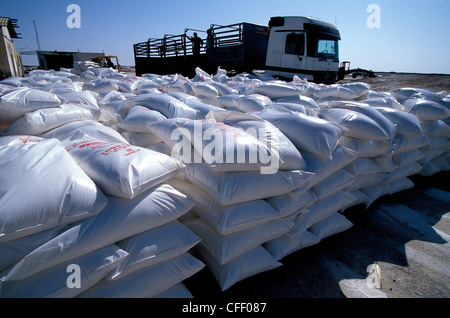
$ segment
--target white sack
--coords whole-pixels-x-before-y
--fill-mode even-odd
[[[102,213],[77,223],[61,234],[35,249],[7,271],[0,273],[0,277],[7,276],[3,281],[23,279],[53,266],[140,233],[170,222],[187,213],[195,205],[192,200],[169,185],[163,184],[132,199],[124,199],[112,196],[108,197],[109,203]]]
[[[315,202],[317,198],[313,191],[307,190],[309,191],[294,190],[294,191],[281,195],[268,198],[264,199],[268,202],[279,212],[281,217],[289,216],[295,213],[308,208],[310,206]]]
[[[229,111],[225,111],[214,111],[209,114],[207,118],[211,117],[228,125],[240,128],[249,133],[255,137],[264,144],[278,151],[280,160],[279,165],[279,169],[286,170],[306,170],[306,164],[299,151],[289,139],[276,127],[272,124],[253,115],[245,114]]]
[[[350,89],[337,84],[333,84],[335,85],[321,85],[316,88],[313,92],[313,96],[318,99],[326,98],[329,97],[336,98],[344,100],[352,100],[358,98],[360,95],[356,93],[352,90]]]
[[[254,171],[259,170],[263,173],[272,173],[276,172],[280,165],[279,146],[279,140],[273,140],[260,140],[251,134],[242,129],[238,128],[213,120],[206,119],[204,120],[194,120],[176,121],[175,124],[178,128],[176,132],[186,138],[201,157],[194,159],[194,163],[206,162],[217,171]],[[182,162],[187,162],[191,158],[185,157]],[[187,145],[181,144],[182,149]],[[274,139],[278,136],[271,136]]]
[[[1,208],[0,217],[0,242],[11,240],[30,235],[58,226],[76,222],[100,213],[106,205],[108,200],[93,182],[64,149],[59,141],[55,139],[46,140],[38,137],[22,136],[0,137],[0,165],[2,169],[0,187],[0,204]]]
[[[396,135],[398,136],[394,139],[393,146],[393,152],[394,154],[408,151],[420,148],[425,147],[430,144],[430,138],[429,138],[424,134],[421,135],[417,137],[407,137],[403,135]]]
[[[394,138],[393,145],[391,145],[386,141],[374,140],[364,140],[345,136],[340,138],[338,145],[343,146],[347,148],[352,150],[357,153],[358,157],[373,157],[385,155],[394,148],[396,147],[395,140]]]
[[[309,116],[318,117],[318,112],[319,110],[312,109],[306,106],[294,103],[281,102],[277,102],[273,105],[281,106],[285,108],[290,111],[296,112],[300,112],[301,113]]]
[[[56,107],[62,104],[62,100],[55,94],[36,89],[21,87],[4,92],[0,98],[1,102],[0,107],[0,122],[13,122],[25,114],[39,109]]]
[[[354,111],[362,114],[368,117],[377,123],[380,127],[389,137],[388,141],[391,143],[396,134],[396,128],[394,124],[388,119],[375,109],[364,102],[365,103],[359,102],[347,102],[337,101],[335,102],[328,102],[327,105],[333,108],[342,108]]]
[[[316,203],[305,213],[303,213],[298,216],[294,226],[291,231],[290,234],[295,236],[299,235],[308,229],[312,226],[323,220],[342,209],[343,209],[352,204],[357,198],[347,191],[341,191],[327,197],[322,198],[316,201]]]
[[[123,120],[118,123],[119,127],[130,132],[137,132],[144,133],[151,132],[148,126],[156,122],[166,119],[167,118],[158,111],[152,110],[146,107],[142,106],[132,106],[128,111],[126,116]]]
[[[311,188],[317,198],[322,198],[343,190],[351,186],[356,178],[353,174],[349,172],[344,169],[341,169],[331,175]]]
[[[400,89],[395,89],[390,92],[391,95],[395,98],[401,103],[408,99],[414,98],[419,99],[424,99],[436,102],[440,102],[441,101],[443,96],[437,93],[435,93],[425,89],[415,88],[398,88]]]
[[[208,250],[217,262],[221,265],[225,264],[249,251],[254,248],[270,240],[285,234],[292,228],[293,223],[286,219],[279,219],[264,223],[255,227],[227,235],[221,235],[202,220],[198,218],[187,223],[186,226],[199,236],[202,240],[198,245],[193,248],[194,252],[197,248],[197,246],[201,246]]]
[[[211,199],[209,195],[198,187],[190,183],[172,179],[169,184],[195,201],[195,205],[191,211],[197,215],[218,232],[223,235],[229,234],[250,228],[266,222],[271,221],[280,217],[280,215],[269,203],[262,199],[260,199],[224,206]]]
[[[200,82],[198,82],[191,86],[193,91],[196,96],[205,96],[215,98],[219,96],[219,93],[217,89],[212,85],[208,83]]]
[[[170,259],[180,255],[186,252],[199,243],[201,239],[186,227],[179,222],[175,220],[168,223],[146,231],[132,236],[116,243],[117,245],[129,254],[126,259],[117,266],[115,270],[110,273],[107,277],[107,281],[119,279],[136,271]]]
[[[69,298],[74,297],[86,290],[98,282],[123,261],[127,257],[127,253],[115,245],[111,245],[73,259],[50,268],[25,279],[16,281],[9,281],[2,284],[1,289],[0,297],[5,298]],[[79,266],[80,270],[79,288],[68,288],[68,282],[69,276],[73,272],[67,271],[72,264]]]
[[[91,90],[97,93],[100,93],[113,90],[119,91],[119,87],[117,84],[118,80],[110,79],[98,79],[93,82],[95,86],[90,89]]]
[[[246,93],[247,95],[252,94],[260,94],[268,97],[273,100],[284,97],[293,96],[297,96],[301,94],[300,90],[296,89],[296,87],[285,82],[258,82],[249,89]]]
[[[407,99],[403,104],[407,112],[416,116],[421,120],[425,121],[426,120],[442,120],[448,118],[450,115],[450,110],[438,103],[432,101],[420,99]]]
[[[157,143],[161,141],[159,138],[152,133],[141,133],[135,132],[123,131],[121,134],[127,141],[129,143],[132,145],[146,148]]]
[[[163,114],[167,118],[180,118],[195,119],[197,116],[197,111],[175,98],[166,94],[150,94],[148,95],[140,95],[130,101],[130,106],[135,106],[139,105],[147,107],[150,109],[158,111]]]
[[[194,184],[209,194],[211,198],[224,205],[228,205],[260,199],[276,196],[288,193],[301,188],[308,189],[311,187],[310,183],[315,174],[308,172],[299,170],[295,171],[283,171],[281,170],[274,174],[261,174],[255,171],[233,172],[216,172],[205,164],[195,164],[184,169],[182,173]]]
[[[321,240],[333,235],[343,232],[353,226],[353,225],[346,217],[341,214],[337,212],[323,220],[314,225],[307,230],[318,236],[317,237]]]
[[[90,120],[86,120],[84,121],[77,121],[66,124],[51,130],[45,133],[40,135],[40,137],[49,139],[50,138],[55,138],[61,141],[64,145],[72,141],[87,138],[99,140],[106,142],[125,143],[129,142],[118,132],[112,128],[106,126],[98,122]]]
[[[242,96],[235,100],[235,107],[239,109],[240,111],[245,112],[252,112],[261,111],[267,106],[271,105],[272,103],[271,99],[268,97],[264,95],[258,94],[249,94],[251,95]]]
[[[280,260],[289,255],[297,251],[307,247],[312,246],[319,243],[320,239],[314,234],[308,231],[305,231],[297,236],[293,236],[288,233],[288,234],[282,236],[267,242],[263,245],[266,250],[268,250],[275,260]]]
[[[156,152],[148,149],[127,144],[106,142],[92,139],[76,140],[70,143],[66,144],[66,150],[75,160],[78,164],[106,194],[114,195],[120,197],[130,199],[176,175],[183,165],[176,159],[161,153]]]
[[[361,113],[347,109],[323,107],[320,111],[320,115],[325,119],[331,122],[333,122],[347,129],[344,134],[345,136],[365,140],[373,140],[377,141],[382,140],[387,140],[389,137],[387,133],[372,119]]]
[[[121,80],[116,82],[117,85],[120,91],[128,93],[133,93],[138,89],[140,85],[144,80],[142,77],[138,76],[133,76]]]
[[[351,90],[357,94],[359,98],[363,96],[370,92],[370,84],[361,82],[354,82],[352,83],[348,83],[340,84],[340,87],[346,88]]]
[[[122,279],[110,281],[102,280],[84,292],[78,295],[79,298],[149,298],[155,296],[173,286],[192,276],[204,268],[205,264],[193,256],[188,253],[184,254],[160,263],[142,269],[128,275]]]
[[[284,97],[276,99],[275,102],[278,103],[292,103],[300,105],[308,108],[311,110],[320,110],[320,107],[319,107],[314,99],[310,97],[301,95],[296,95],[294,96]]]
[[[420,120],[414,115],[406,112],[391,108],[383,107],[376,107],[374,108],[387,118],[395,125],[397,130],[397,134],[403,135],[409,137],[417,137],[423,135],[423,132],[420,124]]]
[[[96,120],[100,117],[100,112],[94,113],[82,105],[78,105],[65,103],[57,107],[42,109],[27,113],[18,119],[7,128],[1,131],[0,132],[3,136],[14,135],[38,135],[49,131],[65,124],[76,121],[92,120]]]
[[[346,166],[352,162],[356,159],[358,154],[354,151],[341,145],[337,145],[335,149],[332,153],[332,159],[323,159],[316,156],[312,154],[306,152],[302,153],[308,167],[308,171],[314,173],[314,176],[311,181],[311,186],[312,186],[322,181],[329,176]]]
[[[272,105],[256,115],[268,121],[281,130],[286,137],[288,137],[301,153],[305,151],[309,152],[321,158],[331,159],[331,155],[335,148],[340,137],[344,135],[344,130],[335,124],[320,118],[309,116],[296,112],[289,111],[283,107]]]
[[[436,137],[441,137],[450,138],[450,128],[447,124],[447,123],[442,120],[437,120],[433,121],[422,121],[421,124],[422,129],[425,134],[426,135],[431,138]]]
[[[68,225],[64,225],[46,230],[35,234],[20,238],[0,243],[0,271],[2,271],[18,262],[22,258],[35,249],[53,238],[60,234],[68,228]],[[1,289],[0,292],[1,295]]]
[[[267,250],[261,246],[258,246],[251,250],[221,266],[206,248],[200,246],[196,249],[199,256],[207,266],[219,284],[222,291],[226,290],[237,283],[245,279],[263,272],[280,267],[282,264],[275,260]]]
[[[184,101],[186,105],[197,111],[197,115],[196,119],[205,119],[207,115],[210,111],[223,109],[221,107],[205,103],[199,100],[193,99],[186,99],[188,100]]]
[[[96,98],[97,94],[93,92],[89,91],[77,91],[75,92],[71,92],[67,93],[59,94],[58,95],[69,102],[69,103],[78,104],[88,105],[92,106],[91,109],[98,109],[98,103]]]

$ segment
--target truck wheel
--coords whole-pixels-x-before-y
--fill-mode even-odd
[[[322,82],[325,84],[334,84],[336,81],[336,74],[332,72],[324,72],[322,76]]]

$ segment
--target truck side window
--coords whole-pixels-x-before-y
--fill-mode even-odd
[[[288,54],[300,55],[304,56],[305,44],[305,39],[304,34],[295,33],[291,33],[286,36],[285,53]]]

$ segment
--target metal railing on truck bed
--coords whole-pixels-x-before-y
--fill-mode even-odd
[[[216,71],[219,65],[223,68],[238,69],[244,67],[244,48],[249,27],[249,23],[239,23],[225,26],[211,24],[209,31],[186,29],[184,33],[179,35],[166,35],[162,38],[150,38],[145,42],[134,44],[134,51],[136,66],[136,73],[140,74],[157,72],[161,73],[180,73],[187,76],[187,72],[191,73],[198,66],[207,71],[212,72]],[[202,39],[205,44],[201,47],[199,56],[194,55],[193,48],[193,44],[187,33],[194,31],[207,37]]]
[[[150,57],[160,58],[177,56],[188,55],[193,55],[193,45],[187,35],[187,31],[190,29],[186,29],[184,34],[176,35],[171,35],[167,34],[162,38],[150,38],[145,42],[134,44],[134,51],[135,57]],[[207,47],[203,46],[200,50],[200,54],[205,53]],[[205,38],[201,40],[205,42]]]

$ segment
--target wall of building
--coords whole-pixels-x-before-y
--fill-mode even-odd
[[[0,28],[0,33],[1,37],[0,42],[0,78],[15,77],[23,77],[23,68],[21,56],[19,52],[15,49],[14,44],[9,34],[8,27],[4,26]]]

